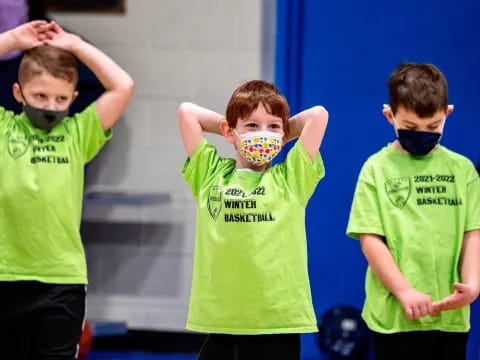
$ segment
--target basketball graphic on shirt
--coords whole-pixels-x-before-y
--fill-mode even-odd
[[[208,200],[207,204],[209,212],[213,219],[216,221],[221,211],[222,207],[222,191],[220,187],[219,186],[215,186],[210,189],[208,197]]]
[[[18,131],[14,131],[9,133],[7,137],[8,145],[8,153],[12,158],[16,159],[24,155],[29,145],[29,140],[26,134],[22,132]]]
[[[385,188],[388,196],[393,205],[398,208],[403,208],[405,205],[410,195],[411,189],[410,177],[404,177],[400,178],[397,178],[385,181]]]

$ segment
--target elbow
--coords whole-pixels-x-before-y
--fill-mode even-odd
[[[190,102],[183,102],[178,106],[177,110],[177,114],[179,119],[185,118],[189,116],[189,115],[193,113],[194,104]]]
[[[127,98],[130,99],[133,97],[135,86],[134,80],[129,76],[122,82],[121,89],[122,93],[124,93]]]
[[[323,106],[317,105],[312,108],[312,119],[316,122],[318,122],[326,125],[328,122],[329,114],[327,110]]]

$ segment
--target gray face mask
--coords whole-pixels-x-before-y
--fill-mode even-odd
[[[36,127],[45,130],[51,130],[63,120],[68,114],[68,108],[64,110],[56,111],[58,110],[49,110],[32,107],[32,106],[25,102],[23,109],[32,124]]]

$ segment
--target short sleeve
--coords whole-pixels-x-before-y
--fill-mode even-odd
[[[81,152],[84,157],[84,162],[88,162],[93,159],[106,142],[113,135],[111,130],[104,131],[96,109],[95,103],[93,103],[81,112],[65,120],[65,124],[68,129],[75,137]]]
[[[322,158],[318,152],[313,161],[311,159],[301,141],[297,140],[295,144],[288,153],[284,162],[275,166],[275,171],[281,172],[291,192],[297,196],[302,205],[306,205],[315,190],[318,183],[325,175],[325,170]]]
[[[480,229],[480,179],[478,174],[471,163],[468,179],[469,179],[467,186],[467,217],[465,225],[465,231],[468,231]]]
[[[347,229],[347,235],[358,240],[360,234],[375,234],[381,236],[385,236],[384,229],[381,217],[377,190],[373,176],[373,170],[368,162],[362,167],[356,187],[350,213]]]
[[[0,106],[0,127],[1,127],[5,126],[6,120],[8,116],[8,111],[4,108]]]
[[[182,168],[182,174],[189,185],[195,198],[196,198],[199,193],[202,186],[212,174],[214,174],[222,165],[234,161],[230,159],[223,159],[218,156],[216,148],[205,139],[203,139],[197,147],[195,152],[191,158],[187,158]]]

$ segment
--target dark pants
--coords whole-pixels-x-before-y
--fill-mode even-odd
[[[66,285],[48,284],[32,281],[16,281],[12,282],[0,282],[0,359],[17,360],[71,360],[75,359],[80,338],[85,314],[85,301],[86,293],[84,285]]]
[[[198,360],[266,360],[270,359],[281,360],[300,360],[300,334],[283,334],[261,335],[234,335],[210,334],[201,349]]]
[[[374,333],[374,344],[375,360],[466,360],[466,346],[468,337],[468,333],[461,333],[434,331],[414,331],[412,332],[406,332],[391,334],[384,334]]]

